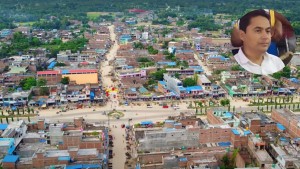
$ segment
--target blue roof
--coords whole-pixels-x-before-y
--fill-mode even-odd
[[[65,74],[69,74],[69,70],[65,70],[67,69],[61,71],[63,72],[60,73]]]
[[[251,134],[250,130],[245,130],[244,133],[244,135],[248,135]]]
[[[198,69],[202,69],[202,67],[200,66],[189,66],[189,68]]]
[[[15,146],[13,144],[8,150],[8,154],[13,154],[14,150],[15,150]]]
[[[299,79],[295,78],[290,78],[289,80],[294,83],[299,83],[300,82]]]
[[[230,146],[232,144],[229,142],[219,142],[218,145],[224,147]]]
[[[182,91],[186,91],[186,88],[182,87],[183,86],[178,86],[179,90]]]
[[[239,135],[240,133],[235,129],[231,129],[232,131],[235,135]]]
[[[286,141],[288,140],[284,137],[280,137],[280,141]]]
[[[277,128],[282,131],[284,131],[286,129],[282,124],[278,123],[277,124]]]
[[[230,112],[226,112],[224,116],[224,117],[231,118],[233,116]]]
[[[5,130],[7,128],[8,124],[0,124],[0,130]]]
[[[192,53],[194,51],[192,50],[177,50],[176,53]]]
[[[61,161],[70,161],[71,157],[70,159],[70,156],[62,156],[58,157],[58,160]]]
[[[181,126],[183,124],[181,123],[176,123],[173,125],[177,126]]]
[[[186,162],[187,160],[187,158],[186,157],[183,157],[179,158],[179,161],[182,162]]]
[[[135,67],[131,66],[124,66],[125,69],[133,69]]]
[[[57,62],[53,61],[54,62],[51,62],[47,68],[49,69],[53,69],[55,66]]]
[[[139,124],[143,125],[147,125],[152,124],[154,123],[151,121],[143,121]]]
[[[200,86],[189,86],[191,87],[186,87],[186,91],[188,92],[195,91],[203,90],[204,89]]]
[[[165,120],[165,123],[175,123],[175,121],[173,120]]]
[[[136,92],[136,88],[131,88],[129,89],[133,92]]]
[[[157,62],[157,64],[162,65],[175,66],[176,66],[176,62]]]
[[[230,59],[220,55],[212,55],[207,58],[209,59],[216,58],[221,60],[222,61],[226,61]]]
[[[95,168],[101,168],[102,165],[100,164],[78,164],[76,165],[70,165],[66,166],[66,169],[80,169]]]
[[[19,156],[17,155],[6,155],[3,160],[2,162],[15,163],[19,158]]]
[[[140,93],[148,93],[148,90],[144,87],[143,86],[138,89]]]
[[[157,82],[163,85],[166,85],[166,82],[164,81],[159,81]]]

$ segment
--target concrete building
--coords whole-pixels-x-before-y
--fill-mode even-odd
[[[247,112],[240,115],[239,118],[241,122],[241,124],[240,126],[245,129],[249,129],[252,133],[257,134],[261,134],[259,135],[265,136],[265,133],[268,132],[273,132],[277,130],[277,126],[275,122],[266,115],[264,113],[256,112]]]
[[[62,76],[60,71],[56,70],[49,70],[47,71],[38,71],[36,77],[39,81],[41,79],[45,79],[47,81],[47,85],[55,85],[61,82]]]
[[[276,109],[272,111],[271,115],[272,119],[281,124],[285,127],[287,131],[293,138],[298,137],[300,137],[300,115],[296,114],[294,114],[291,110],[287,109]]]
[[[263,140],[262,142],[262,138],[257,135],[253,135],[249,137],[248,144],[248,150],[253,157],[255,158],[256,162],[260,168],[264,168],[265,167],[268,165],[272,165],[273,164],[273,160],[270,155],[269,155],[265,149],[266,144]]]
[[[240,122],[240,120],[232,113],[227,111],[215,110],[209,110],[207,113],[207,120],[212,124],[227,124],[232,127],[235,127],[239,126]]]

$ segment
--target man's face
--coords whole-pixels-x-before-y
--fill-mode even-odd
[[[243,48],[249,51],[257,51],[254,53],[262,53],[266,52],[270,44],[271,40],[271,28],[270,23],[268,19],[262,16],[256,16],[258,17],[253,17],[250,21],[250,23],[246,29],[246,32],[240,31],[240,36],[243,42]]]

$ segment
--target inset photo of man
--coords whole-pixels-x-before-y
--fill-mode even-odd
[[[250,12],[241,17],[234,27],[232,32],[231,41],[233,47],[239,47],[234,53],[234,57],[238,64],[246,70],[250,72],[255,74],[266,75],[275,73],[282,70],[285,66],[291,59],[293,55],[293,52],[295,52],[296,40],[294,32],[291,26],[287,20],[279,14],[272,10],[268,10],[259,9]]]

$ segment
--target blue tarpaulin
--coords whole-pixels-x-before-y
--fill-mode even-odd
[[[151,121],[143,121],[139,124],[144,125],[150,125],[154,123]]]
[[[231,129],[232,131],[235,135],[239,135],[240,133],[235,129]]]
[[[70,165],[66,166],[66,169],[89,169],[87,168],[91,169],[96,168],[94,169],[102,168],[102,165],[100,164],[79,164],[75,165]]]
[[[278,123],[277,124],[277,128],[282,131],[284,131],[286,129],[282,124]]]
[[[95,94],[94,92],[90,92],[90,100],[94,100]]]
[[[232,144],[229,142],[219,142],[218,145],[224,147],[230,146]]]

